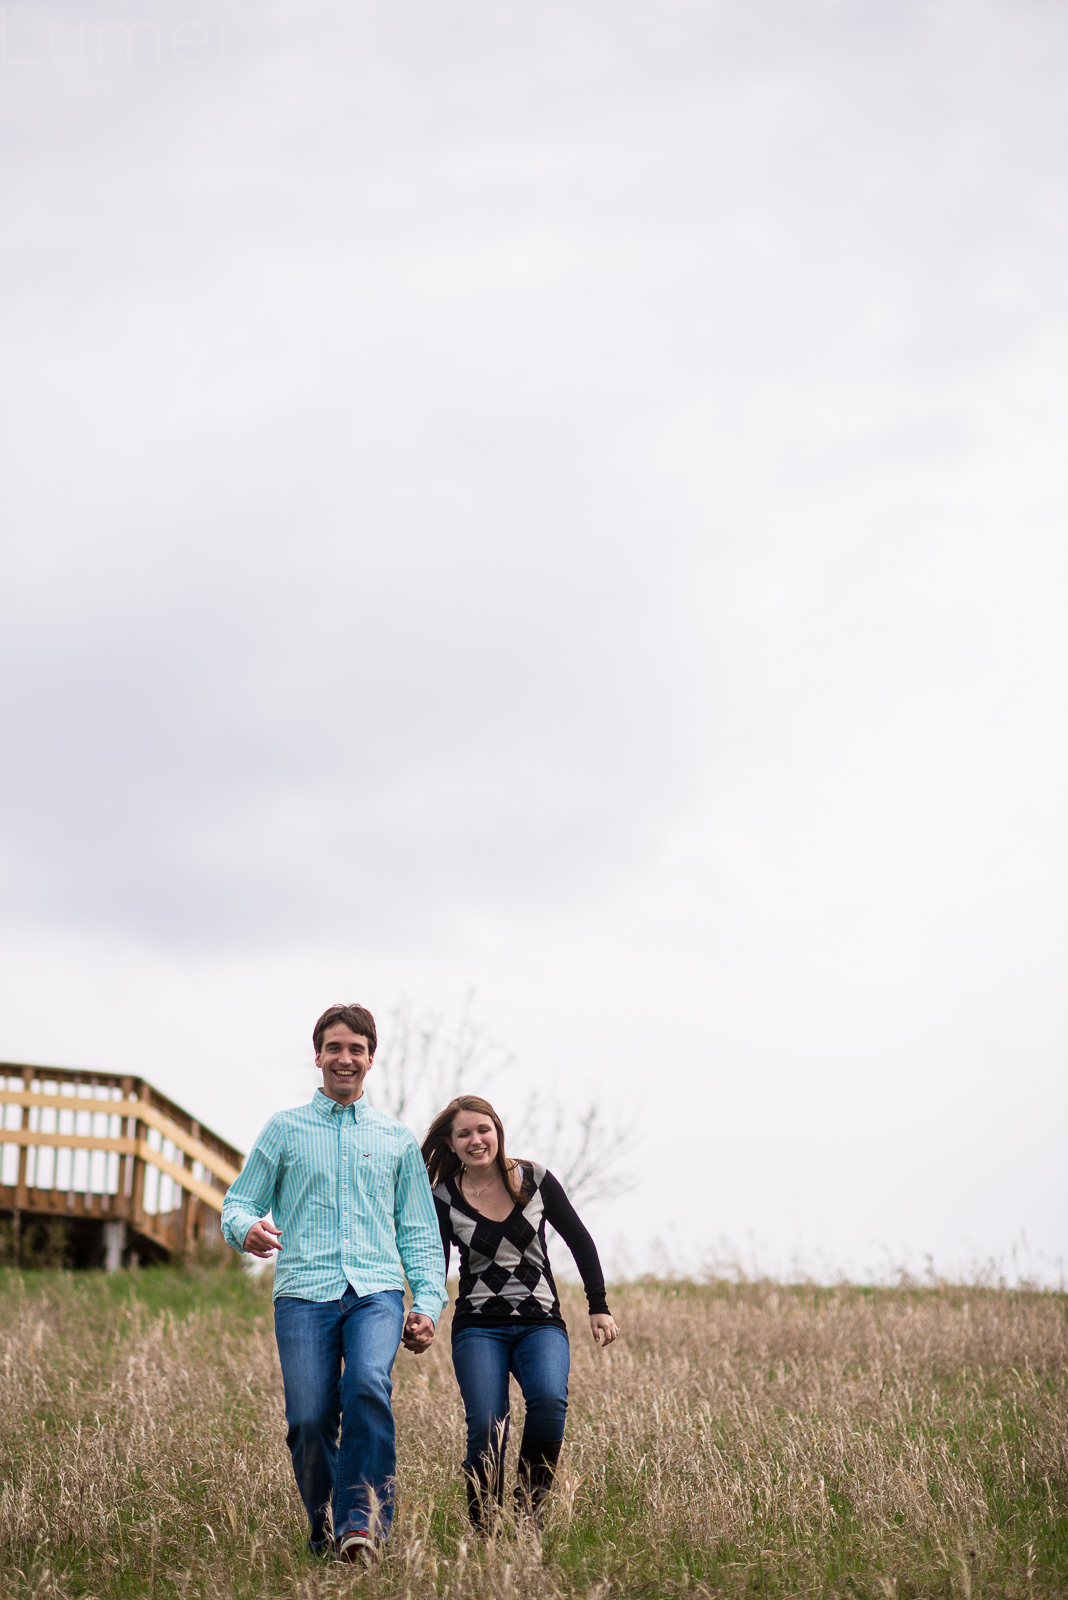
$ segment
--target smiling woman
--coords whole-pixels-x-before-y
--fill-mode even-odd
[[[606,1303],[604,1282],[596,1247],[554,1176],[539,1164],[506,1158],[504,1127],[490,1103],[478,1096],[461,1096],[449,1103],[431,1124],[422,1148],[436,1204],[446,1265],[454,1242],[460,1254],[460,1284],[452,1321],[452,1359],[465,1406],[468,1445],[464,1465],[470,1519],[477,1532],[491,1532],[501,1513],[509,1411],[509,1376],[515,1374],[526,1404],[515,1491],[516,1511],[541,1526],[541,1509],[551,1487],[563,1439],[571,1352],[545,1245],[545,1224],[553,1226],[572,1250],[586,1292],[592,1337],[599,1347],[612,1343],[619,1332]]]

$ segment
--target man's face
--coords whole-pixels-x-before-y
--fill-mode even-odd
[[[345,1022],[337,1022],[326,1028],[316,1062],[323,1075],[323,1091],[329,1098],[342,1105],[352,1104],[362,1096],[363,1082],[373,1062],[366,1036],[355,1033]]]

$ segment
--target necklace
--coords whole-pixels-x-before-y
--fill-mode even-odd
[[[470,1194],[476,1198],[480,1197],[483,1192],[490,1186],[490,1182],[484,1183],[481,1189],[474,1188],[468,1173],[468,1170],[464,1164],[463,1169],[463,1177],[468,1187]],[[497,1176],[494,1172],[493,1177]]]

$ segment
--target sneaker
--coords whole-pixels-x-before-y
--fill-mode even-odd
[[[338,1548],[339,1559],[348,1563],[372,1566],[376,1558],[375,1542],[367,1531],[358,1530],[349,1532],[342,1536]]]

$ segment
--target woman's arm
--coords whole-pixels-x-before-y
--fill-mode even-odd
[[[579,1217],[558,1180],[546,1169],[541,1184],[545,1218],[564,1240],[571,1252],[579,1271],[588,1302],[592,1335],[599,1346],[610,1343],[617,1337],[618,1329],[609,1311],[605,1294],[604,1279],[595,1243]]]

